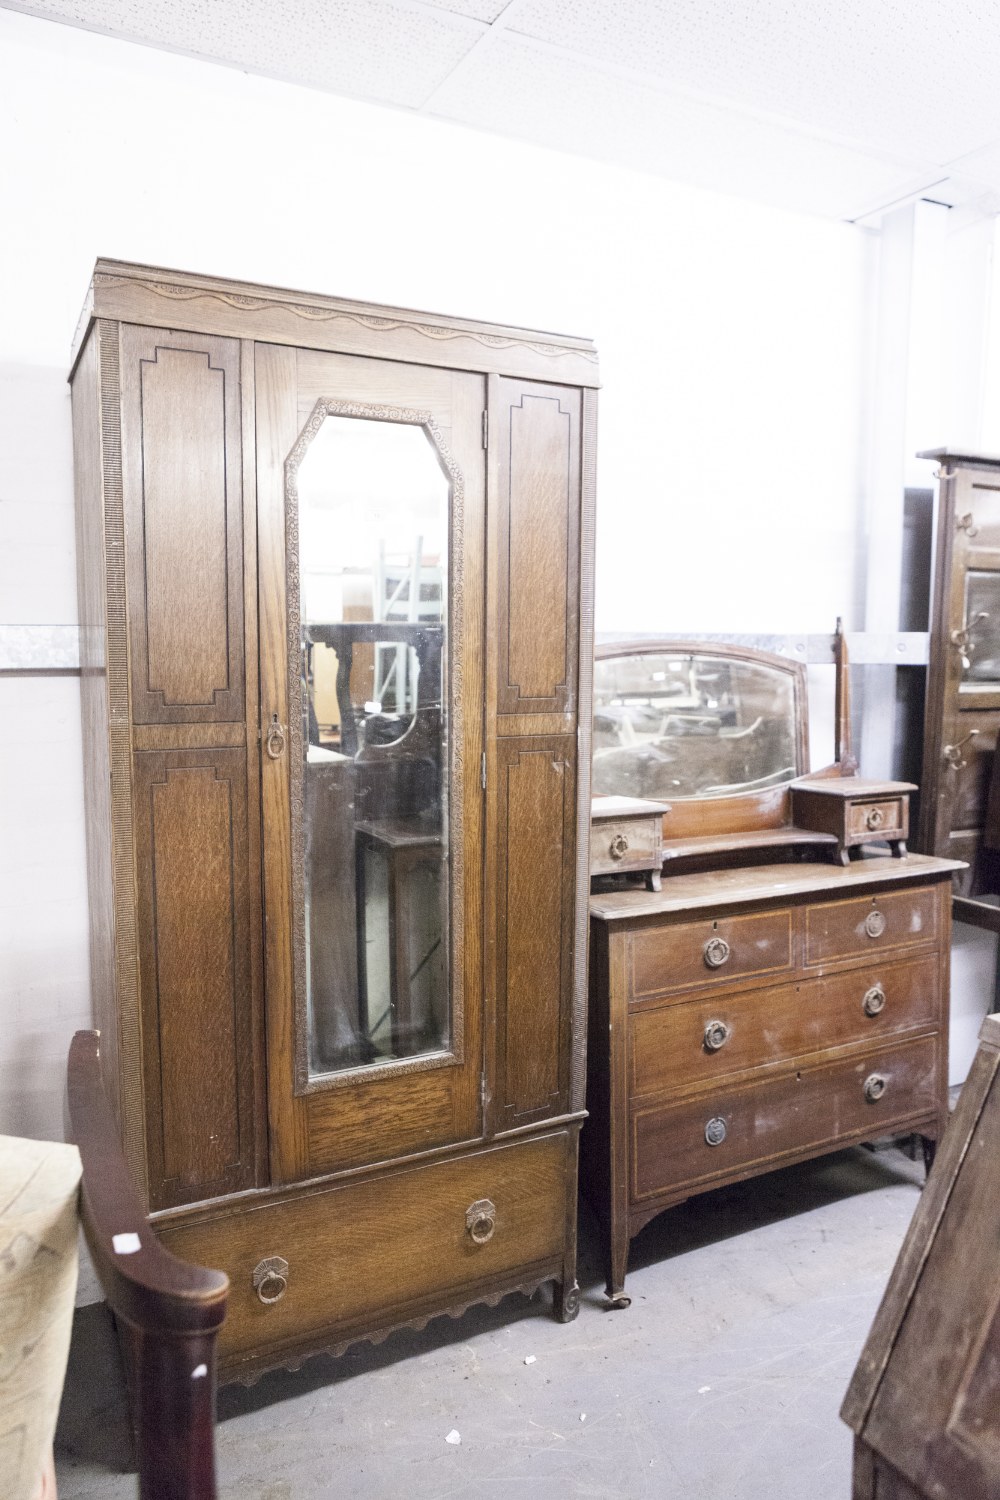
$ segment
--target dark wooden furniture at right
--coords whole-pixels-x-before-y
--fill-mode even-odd
[[[1000,1240],[1000,1015],[993,1014],[983,1024],[979,1049],[928,1183],[917,1208],[840,1413],[855,1434],[853,1500],[987,1500],[1000,1494],[1000,1318],[998,1311],[997,1245]]]
[[[1000,853],[984,839],[993,760],[1000,727],[1000,458],[940,447],[919,456],[938,461],[938,511],[921,783],[921,802],[917,846],[921,851],[966,861],[969,868],[956,877],[956,917],[984,926],[996,921],[976,898],[1000,890]]]
[[[68,1066],[68,1107],[70,1128],[82,1162],[81,1221],[97,1275],[119,1329],[126,1358],[136,1440],[141,1500],[216,1500],[214,1445],[217,1336],[225,1317],[229,1282],[223,1273],[179,1261],[159,1244],[130,1180],[102,1080],[99,1033],[79,1031],[72,1041]]]

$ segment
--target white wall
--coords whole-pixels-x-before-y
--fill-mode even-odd
[[[828,631],[839,613],[850,628],[861,628],[868,311],[874,236],[849,226],[778,212],[440,123],[251,77],[0,10],[0,285],[0,375],[9,394],[0,414],[0,623],[74,621],[69,413],[64,381],[71,337],[95,256],[103,255],[594,336],[602,353],[597,622],[599,630]],[[73,679],[0,679],[0,863],[0,1130],[59,1135],[63,1059],[70,1031],[87,1020],[84,874],[76,690]],[[826,729],[814,758],[832,754]]]

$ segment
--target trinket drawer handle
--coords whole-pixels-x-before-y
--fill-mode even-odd
[[[252,1274],[252,1283],[262,1304],[271,1305],[279,1301],[287,1291],[289,1267],[288,1262],[280,1257],[269,1257],[259,1262]]]
[[[877,910],[871,910],[865,918],[864,928],[867,935],[873,939],[881,937],[884,933],[886,928],[886,919],[883,913]]]
[[[623,858],[629,849],[629,843],[626,835],[619,832],[612,837],[609,847],[609,854],[612,859],[619,860]]]
[[[863,1087],[864,1097],[868,1102],[873,1103],[879,1100],[885,1092],[887,1087],[887,1080],[884,1075],[873,1073],[864,1081]]]
[[[729,958],[731,953],[730,946],[726,940],[720,937],[714,937],[707,942],[704,947],[704,961],[709,968],[718,968],[725,964]]]
[[[714,1117],[707,1122],[704,1132],[704,1136],[707,1146],[716,1147],[725,1141],[727,1133],[726,1121],[721,1117]]]
[[[485,1244],[493,1237],[496,1226],[496,1207],[489,1198],[475,1201],[466,1211],[466,1228],[473,1242],[479,1245]]]
[[[868,989],[863,998],[862,1005],[865,1014],[870,1017],[875,1017],[882,1011],[886,1003],[886,994],[880,983]]]
[[[714,1052],[720,1050],[727,1043],[731,1036],[731,1029],[729,1025],[719,1020],[713,1020],[706,1025],[704,1033],[704,1045],[707,1051]]]
[[[875,830],[881,827],[885,819],[885,815],[884,810],[878,807],[873,807],[868,810],[865,820],[868,830]]]

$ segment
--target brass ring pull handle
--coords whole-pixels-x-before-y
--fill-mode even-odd
[[[276,713],[269,724],[265,740],[265,746],[268,756],[274,760],[280,759],[285,750],[286,740],[286,732],[284,726],[280,723]]]
[[[877,1102],[885,1093],[887,1086],[887,1080],[884,1075],[873,1073],[864,1081],[863,1090],[865,1099],[871,1103]]]
[[[704,1047],[710,1052],[718,1051],[727,1043],[731,1035],[731,1027],[722,1021],[714,1020],[706,1025],[704,1033]]]
[[[720,1117],[714,1117],[707,1122],[704,1132],[704,1136],[707,1146],[716,1147],[725,1141],[727,1133],[726,1121]]]
[[[466,1227],[471,1238],[477,1245],[485,1244],[493,1237],[496,1226],[496,1207],[489,1198],[475,1201],[466,1211]]]
[[[979,729],[973,729],[961,739],[952,744],[946,744],[942,749],[942,758],[952,770],[963,770],[967,763],[961,749],[979,734]]]
[[[730,946],[726,940],[718,936],[709,940],[704,947],[704,960],[707,966],[714,969],[723,966],[729,958],[731,951]]]
[[[881,827],[885,820],[885,814],[883,809],[877,806],[869,809],[866,815],[865,821],[868,829],[872,831],[876,830]]]
[[[629,849],[629,843],[626,835],[619,832],[612,837],[609,846],[609,854],[612,859],[619,860],[623,858]]]
[[[886,1002],[886,994],[881,984],[878,983],[866,991],[861,1005],[866,1016],[875,1017],[884,1009]]]
[[[874,940],[884,935],[886,927],[886,919],[883,913],[876,909],[869,912],[865,919],[864,928],[867,935]]]
[[[287,1261],[280,1257],[269,1257],[259,1262],[252,1274],[253,1285],[261,1302],[266,1305],[272,1305],[280,1300],[287,1290],[289,1266]]]

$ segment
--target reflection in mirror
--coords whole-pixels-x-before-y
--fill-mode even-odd
[[[446,702],[444,689],[450,487],[428,430],[416,424],[328,414],[302,458],[297,472],[302,740],[303,951],[301,968],[307,999],[309,1071],[315,1076],[439,1051],[449,1046]]]
[[[679,798],[724,796],[771,787],[793,780],[800,772],[797,762],[797,721],[793,677],[769,665],[710,654],[663,651],[600,658],[595,662],[593,784],[594,795],[621,795],[671,802]]]
[[[981,691],[993,687],[1000,689],[1000,573],[986,570],[968,570],[965,581],[965,625],[967,640],[962,651],[961,689]]]

